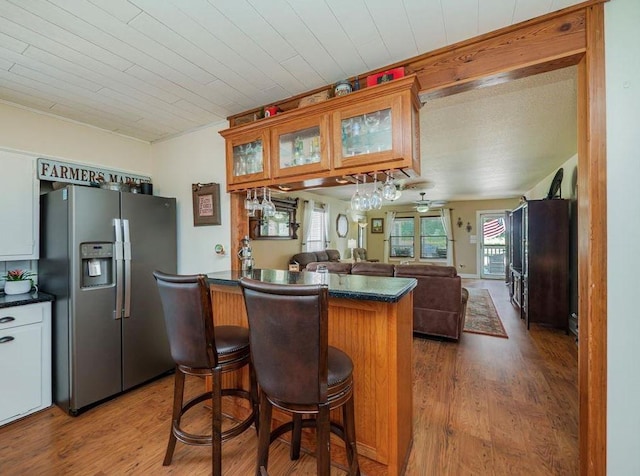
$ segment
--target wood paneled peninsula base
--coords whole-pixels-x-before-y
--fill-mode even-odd
[[[354,367],[356,429],[359,455],[376,461],[389,476],[402,474],[412,442],[412,325],[413,293],[417,281],[412,278],[391,278],[367,276],[330,274],[326,277],[318,273],[255,269],[248,276],[266,282],[286,284],[316,284],[327,278],[329,289],[329,344],[341,349],[353,359]],[[243,274],[239,271],[224,271],[208,274],[212,297],[214,321],[217,326],[229,324],[247,326],[247,318],[241,291],[237,282]],[[248,375],[228,375],[223,385],[248,384]],[[340,445],[339,439],[332,439],[332,446]],[[340,421],[337,412],[331,418]]]

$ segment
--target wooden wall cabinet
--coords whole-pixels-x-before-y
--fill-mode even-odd
[[[293,189],[303,189],[309,186],[325,186],[336,185],[335,178],[351,174],[359,174],[394,169],[402,169],[415,175],[420,174],[418,96],[418,84],[415,74],[348,94],[225,130],[220,133],[226,140],[227,192],[262,186],[277,186],[285,183]],[[262,168],[254,155],[258,145],[262,146]],[[254,156],[247,160],[247,148]]]

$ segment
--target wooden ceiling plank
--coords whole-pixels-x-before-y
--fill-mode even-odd
[[[442,3],[438,0],[405,0],[404,2],[407,13],[417,48],[416,54],[433,50],[446,43],[445,25],[443,19]]]
[[[12,37],[30,44],[37,45],[45,49],[50,42],[58,43],[119,70],[123,70],[130,67],[133,63],[106,50],[45,20],[40,17],[6,2],[0,2],[0,31]]]
[[[261,16],[286,38],[297,38],[295,47],[299,54],[306,58],[312,58],[317,71],[325,83],[331,82],[334,78],[345,77],[346,74],[335,60],[326,50],[318,40],[303,23],[300,17],[285,0],[270,0],[269,2],[257,1],[251,3]]]
[[[451,44],[478,36],[478,0],[458,0],[455,2],[442,2],[444,24],[446,35],[446,44]]]
[[[478,34],[484,34],[499,29],[506,25],[511,25],[513,22],[513,15],[515,8],[516,0],[484,0],[479,3],[478,30]]]
[[[304,24],[323,46],[324,48],[347,76],[352,76],[365,69],[366,67],[362,59],[358,54],[347,31],[352,23],[356,23],[349,17],[340,21],[324,1],[306,2],[293,3],[292,6],[299,16]],[[358,23],[369,21],[367,15],[358,16]],[[298,88],[295,92],[301,92],[303,88]]]
[[[371,3],[366,3],[366,7],[374,21],[378,31],[391,57],[398,58],[405,58],[418,53],[417,47],[405,9],[398,6],[390,2],[373,2]]]
[[[237,28],[230,39],[235,44],[240,37],[234,35],[245,35],[266,51],[271,58],[280,63],[297,54],[296,49],[283,38],[278,31],[261,16],[252,5],[245,0],[216,0],[215,7],[231,22],[236,26],[241,24],[243,28]]]
[[[128,0],[88,0],[93,4],[116,18],[122,22],[127,23],[140,14],[142,10],[138,8]]]
[[[214,76],[197,65],[156,41],[142,34],[127,24],[121,22],[106,12],[85,0],[49,0],[57,6],[55,10],[48,13],[48,17],[55,18],[56,22],[71,30],[83,35],[105,50],[110,51],[136,64],[143,66],[159,73],[168,78],[188,84],[205,84],[213,80]]]

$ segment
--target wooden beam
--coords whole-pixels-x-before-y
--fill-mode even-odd
[[[580,475],[606,475],[607,329],[606,182],[606,137],[604,35],[604,5],[593,5],[586,10],[587,30],[587,44],[586,53],[578,68],[578,134],[578,208],[579,318],[579,329],[580,461]]]
[[[476,38],[473,42],[460,44],[456,48],[437,51],[409,61],[406,66],[407,72],[417,74],[421,85],[421,92],[427,92],[463,83],[476,81],[481,78],[487,78],[536,65],[554,62],[568,56],[574,57],[585,50],[585,11],[576,11],[563,15],[503,29],[495,33]],[[558,62],[559,67],[565,66],[563,62]]]
[[[231,256],[231,263],[230,268],[236,270],[240,269],[241,264],[236,255],[240,247],[240,240],[245,236],[249,236],[249,221],[247,217],[247,213],[244,207],[245,194],[237,193],[230,193],[230,211],[231,219],[230,240],[229,252]]]

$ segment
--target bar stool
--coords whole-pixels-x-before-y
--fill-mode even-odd
[[[242,277],[239,282],[243,292],[249,323],[249,335],[252,358],[260,391],[260,412],[258,454],[256,474],[260,476],[260,468],[268,469],[269,444],[286,432],[292,431],[291,459],[298,459],[300,450],[302,427],[316,427],[317,438],[316,453],[318,476],[328,476],[330,469],[330,431],[334,432],[344,440],[349,464],[349,475],[360,475],[357,456],[353,392],[353,364],[349,356],[340,350],[328,345],[328,290],[326,285],[283,285],[262,282]],[[293,414],[293,419],[271,431],[272,406]],[[343,426],[330,421],[330,410],[342,407]],[[301,418],[305,414],[313,414],[316,418]]]
[[[251,426],[254,421],[258,427],[258,403],[255,373],[250,362],[249,337],[247,329],[239,326],[213,326],[211,299],[205,275],[178,276],[155,271],[154,276],[158,285],[172,357],[176,365],[172,421],[171,430],[163,465],[170,465],[177,441],[191,445],[211,445],[213,476],[222,475],[221,467],[222,441],[238,435]],[[190,409],[209,398],[212,402],[212,435],[198,435],[189,433],[181,428],[181,418]],[[223,396],[237,396],[251,401],[251,411],[248,417],[223,432],[221,428],[222,418],[221,400]],[[250,393],[243,389],[221,389],[221,378],[222,374],[240,369],[249,364],[251,385]],[[185,375],[212,376],[212,390],[201,394],[184,403]]]

